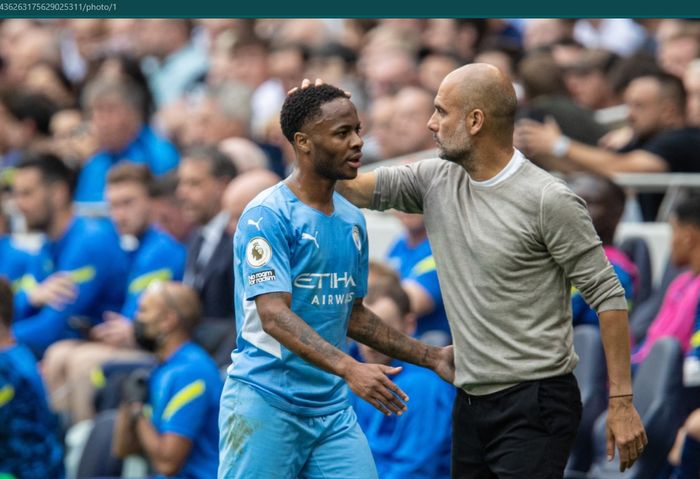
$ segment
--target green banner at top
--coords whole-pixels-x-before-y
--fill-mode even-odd
[[[433,0],[428,2],[420,0],[357,0],[350,2],[267,0],[260,2],[248,1],[196,0],[98,0],[52,1],[0,0],[0,18],[160,18],[177,17],[200,18],[412,18],[422,17],[497,18],[595,17],[600,18],[649,18],[700,17],[700,1],[672,0],[651,2],[590,0],[585,2],[564,2],[549,0],[502,0],[498,2],[462,2],[454,0]]]

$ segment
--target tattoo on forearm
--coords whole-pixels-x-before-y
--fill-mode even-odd
[[[379,351],[394,358],[420,365],[427,365],[431,349],[427,345],[416,340],[387,325],[363,305],[353,309],[348,333],[350,337]]]
[[[343,353],[325,340],[305,322],[291,313],[291,311],[283,311],[275,316],[275,320],[278,326],[285,332],[292,341],[288,341],[285,345],[305,360],[314,364],[330,372],[334,372],[332,365],[342,357]],[[298,339],[301,347],[296,347],[293,343],[294,338]]]

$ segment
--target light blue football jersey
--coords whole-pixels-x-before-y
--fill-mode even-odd
[[[329,343],[342,350],[345,344],[349,319],[354,301],[367,293],[368,249],[365,219],[360,211],[337,193],[333,194],[334,212],[329,216],[301,202],[283,182],[258,195],[247,207],[240,219],[234,239],[235,303],[238,338],[228,373],[234,379],[247,383],[258,391],[271,405],[295,414],[311,416],[330,414],[347,407],[347,387],[341,378],[320,369],[297,356],[264,331],[253,298],[263,294],[277,292],[291,292],[291,309]]]

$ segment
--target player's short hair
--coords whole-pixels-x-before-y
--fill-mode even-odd
[[[152,174],[146,165],[141,165],[128,162],[123,162],[110,169],[107,176],[107,184],[112,185],[126,183],[137,183],[143,186],[150,193],[154,179]]]
[[[696,192],[683,199],[674,210],[675,216],[679,222],[692,225],[700,228],[700,193]]]
[[[346,98],[345,92],[337,87],[330,85],[324,84],[319,86],[312,86],[303,89],[299,89],[287,97],[282,107],[280,118],[280,122],[283,134],[293,144],[295,133],[300,132],[307,123],[321,115],[321,106],[338,98]]]
[[[51,153],[29,153],[20,160],[16,166],[16,170],[35,168],[39,170],[42,180],[46,183],[63,183],[68,187],[71,197],[74,193],[77,181],[77,176],[74,170],[69,167],[57,156]]]
[[[218,179],[226,179],[230,180],[236,177],[238,173],[237,169],[231,159],[214,146],[204,145],[196,145],[186,150],[182,156],[181,163],[185,161],[205,161],[209,166],[209,170],[211,175]]]

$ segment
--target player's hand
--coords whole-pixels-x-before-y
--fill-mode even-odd
[[[108,311],[103,314],[104,322],[93,327],[90,332],[90,335],[93,340],[102,342],[115,347],[135,347],[133,324],[129,319],[117,313]]]
[[[292,94],[301,88],[302,90],[308,88],[311,84],[311,79],[305,78],[302,82],[301,87],[295,87],[291,89],[287,92],[287,96]],[[325,83],[321,78],[316,78],[313,86],[319,86]],[[351,98],[351,93],[344,90],[344,92],[347,98]]]
[[[369,364],[353,361],[344,377],[348,385],[355,394],[368,402],[385,415],[389,416],[393,414],[401,415],[407,408],[405,402],[409,400],[408,396],[394,383],[387,376],[397,374],[403,369],[399,367],[391,367],[379,364]]]
[[[432,368],[442,379],[451,384],[454,383],[455,372],[454,353],[454,349],[452,345],[450,345],[439,349],[439,352],[437,356],[437,361]]]
[[[639,457],[647,444],[647,437],[639,415],[632,402],[632,397],[610,398],[608,416],[606,422],[606,440],[608,461],[613,460],[616,448],[618,449],[620,462],[620,472],[630,468]]]
[[[51,275],[27,294],[29,301],[34,307],[41,307],[47,305],[59,310],[63,309],[65,305],[73,302],[77,296],[77,288],[69,273],[63,272],[58,272]]]

